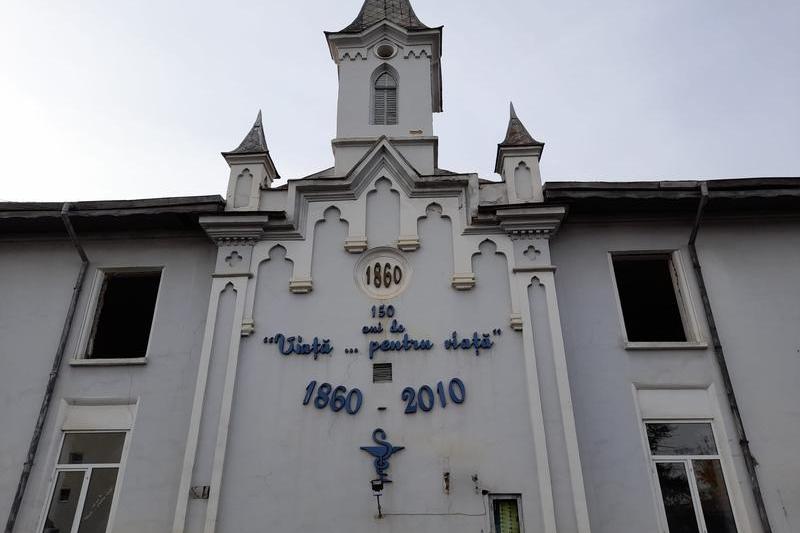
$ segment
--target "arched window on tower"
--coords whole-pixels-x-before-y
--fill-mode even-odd
[[[397,82],[395,77],[387,69],[377,75],[374,79],[373,94],[373,124],[378,125],[396,125],[398,120],[397,101]]]

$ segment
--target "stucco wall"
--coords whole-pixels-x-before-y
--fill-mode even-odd
[[[271,248],[270,259],[258,267],[254,317],[257,332],[242,343],[220,504],[219,531],[273,531],[489,531],[488,517],[481,489],[501,493],[522,493],[526,528],[536,532],[541,526],[538,480],[525,379],[521,335],[507,328],[510,305],[507,259],[489,242],[473,260],[478,284],[471,292],[456,292],[452,287],[452,221],[433,212],[419,222],[420,250],[407,254],[414,275],[406,292],[388,302],[370,299],[355,286],[354,267],[359,255],[346,253],[347,223],[331,210],[317,224],[307,246],[313,245],[313,292],[302,296],[287,291],[292,266],[272,241],[256,245]],[[414,338],[429,338],[436,344],[432,351],[377,354],[371,362],[365,349],[368,339],[398,337],[393,335],[364,336],[362,326],[378,322],[370,318],[370,306],[389,302],[397,308],[397,318]],[[407,386],[446,384],[455,376],[466,383],[467,399],[461,406],[451,402],[443,409],[437,404],[430,413],[405,414],[400,392]],[[358,447],[373,445],[371,434],[378,427],[385,429],[392,444],[406,448],[390,459],[393,484],[386,486],[383,512],[394,514],[380,521],[369,481],[375,477],[372,458]],[[305,388],[311,379],[362,390],[365,404],[356,416],[302,404]],[[371,245],[389,244],[399,236],[399,195],[384,191],[368,196],[368,234]],[[284,356],[262,338],[280,333],[332,339],[336,349],[330,357]],[[442,343],[455,329],[463,336],[498,328],[504,331],[494,347],[477,356],[471,351],[445,351]],[[372,362],[393,362],[393,383],[372,383]],[[443,473],[450,473],[450,493],[444,491]],[[345,354],[346,347],[359,347],[359,355]],[[478,493],[472,476],[478,475]]]
[[[53,403],[18,523],[15,531],[35,531],[46,499],[58,443],[59,429],[55,427],[61,400],[138,400],[138,414],[134,426],[113,529],[115,533],[164,533],[172,522],[181,463],[194,390],[197,360],[205,321],[210,283],[216,247],[205,238],[181,239],[119,239],[112,241],[85,241],[85,247],[91,263]],[[29,442],[80,262],[71,245],[61,242],[0,243],[0,289],[4,296],[0,311],[1,364],[0,383],[0,515],[6,518]],[[164,266],[147,365],[132,367],[73,367],[68,362],[75,356],[78,334],[83,322],[96,267],[120,267],[125,266]]]
[[[777,533],[800,532],[800,461],[796,455],[800,443],[800,294],[800,221],[762,219],[733,222],[709,222],[704,224],[698,239],[698,249],[716,318],[751,447],[759,465],[760,480],[773,530]]]
[[[557,285],[592,527],[595,533],[657,530],[656,506],[632,387],[714,387],[736,470],[728,481],[741,494],[752,531],[760,531],[749,483],[712,349],[639,351],[625,350],[608,257],[608,251],[647,250],[678,250],[692,305],[698,316],[701,336],[711,345],[686,245],[691,228],[690,222],[630,223],[567,223],[551,245],[554,263],[558,268]],[[800,401],[796,386],[800,364],[797,357],[798,286],[795,280],[799,263],[797,223],[756,224],[748,220],[740,223],[706,223],[697,244],[749,437],[757,458],[774,531],[784,533],[798,531],[791,513],[800,506],[797,490],[798,466],[791,454],[799,437],[797,407]]]
[[[363,51],[365,58],[351,59],[347,58],[341,61],[339,68],[339,87],[337,129],[337,138],[375,138],[383,134],[390,136],[403,137],[408,136],[410,130],[422,130],[423,137],[433,135],[433,124],[431,86],[431,61],[429,57],[404,57],[408,52],[400,49],[397,55],[387,61],[379,59],[370,48]],[[372,88],[372,76],[376,69],[383,64],[389,64],[397,73],[398,120],[397,125],[391,126],[371,124]]]

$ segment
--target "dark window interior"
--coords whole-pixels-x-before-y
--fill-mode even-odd
[[[373,383],[386,382],[392,382],[392,363],[373,363]]]
[[[658,257],[648,256],[618,256],[613,259],[614,269],[628,340],[632,342],[683,342],[687,340],[675,288],[670,270],[671,264],[669,256]]]
[[[698,523],[696,517],[695,510],[690,490],[689,480],[684,463],[680,462],[664,462],[656,464],[657,471],[668,524],[670,532],[683,533],[699,533]]]
[[[519,533],[520,529],[520,522],[518,506],[516,499],[493,499],[494,533]]]
[[[96,315],[92,339],[87,357],[92,358],[132,358],[145,357],[147,349],[161,274],[157,272],[109,273],[104,280]]]

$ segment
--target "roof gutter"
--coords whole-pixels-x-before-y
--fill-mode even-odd
[[[89,265],[89,260],[78,239],[69,217],[70,203],[64,203],[61,210],[61,218],[71,241],[81,260],[81,265],[73,289],[72,295],[63,326],[37,419],[34,430],[5,528],[5,533],[13,533],[22,502],[34,463],[48,413],[52,402],[53,394],[60,372],[66,346],[72,327],[78,302]]]
[[[757,471],[757,462],[752,453],[739,408],[715,319],[695,243],[703,217],[705,209],[709,201],[708,183],[704,181],[699,183],[701,195],[694,224],[688,243],[692,264],[698,284],[705,314],[712,340],[715,357],[721,372],[726,395],[733,418],[749,477],[754,499],[764,533],[773,533],[767,513]]]

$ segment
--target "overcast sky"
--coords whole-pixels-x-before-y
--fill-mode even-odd
[[[0,5],[0,199],[52,201],[224,194],[229,171],[219,152],[237,147],[261,108],[272,155],[283,177],[297,178],[333,165],[330,141],[334,136],[337,77],[322,32],[344,28],[356,15],[363,0],[196,0],[1,0]],[[545,180],[600,179],[676,179],[800,175],[800,1],[791,0],[411,0],[418,15],[428,26],[444,25],[444,113],[435,116],[435,130],[440,139],[440,167],[492,179],[496,145],[505,133],[510,99],[533,136],[547,144],[541,165]]]

